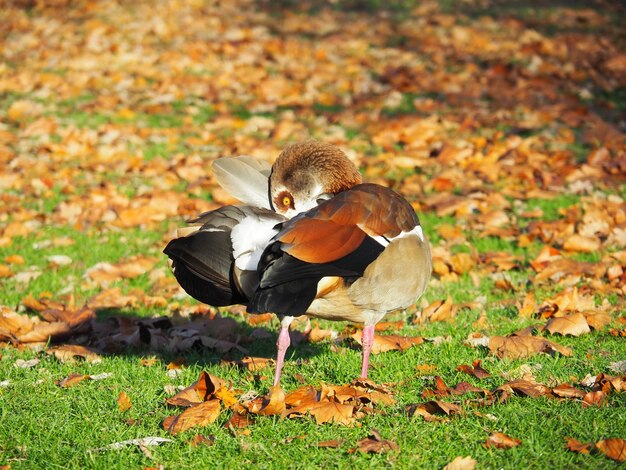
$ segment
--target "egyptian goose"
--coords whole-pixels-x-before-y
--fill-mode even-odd
[[[313,140],[288,146],[271,167],[248,157],[225,158],[214,161],[213,168],[218,182],[235,197],[248,205],[229,205],[200,215],[182,235],[169,243],[163,252],[169,256],[176,280],[190,296],[216,307],[243,303],[250,313],[272,312],[278,315],[281,325],[277,343],[278,351],[274,385],[278,385],[286,351],[290,344],[289,327],[294,317],[306,314],[313,317],[362,323],[362,378],[366,378],[376,324],[389,312],[413,305],[425,290],[431,274],[432,264],[429,244],[411,205],[397,193],[381,185],[364,183],[358,170],[342,151],[331,145]]]

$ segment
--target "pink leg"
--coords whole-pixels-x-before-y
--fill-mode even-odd
[[[275,386],[279,385],[280,381],[281,371],[284,364],[284,360],[286,352],[290,344],[289,325],[293,319],[292,317],[285,317],[281,322],[281,327],[278,338],[277,343],[277,361],[275,374],[274,385]]]
[[[369,360],[371,349],[374,341],[375,325],[369,325],[363,327],[362,334],[362,365],[361,378],[367,378],[368,374]]]

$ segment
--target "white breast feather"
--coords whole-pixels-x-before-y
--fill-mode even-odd
[[[277,234],[278,230],[274,229],[277,223],[276,219],[264,219],[254,216],[250,216],[245,218],[237,225],[233,229],[231,233],[231,238],[233,245],[233,255],[235,259],[235,263],[238,268],[244,270],[256,270],[263,251],[268,244],[271,238]]]

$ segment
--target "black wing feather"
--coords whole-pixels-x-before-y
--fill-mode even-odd
[[[295,316],[304,314],[316,297],[318,281],[327,276],[340,276],[349,281],[362,276],[368,265],[376,259],[383,250],[383,246],[370,237],[366,237],[359,247],[348,255],[333,262],[316,264],[304,262],[282,251],[280,242],[276,242],[268,246],[262,255],[259,265],[259,271],[261,275],[260,285],[248,306],[248,311],[252,313],[273,312],[283,315]]]
[[[191,235],[172,240],[165,248],[164,253],[173,260],[174,274],[178,282],[189,295],[202,302],[216,306],[223,306],[241,303],[247,303],[248,299],[241,293],[235,284],[233,274],[234,260],[232,254],[232,244],[229,232],[215,231],[199,231]]]

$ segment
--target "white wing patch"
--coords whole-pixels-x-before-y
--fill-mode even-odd
[[[423,243],[425,240],[422,228],[420,225],[418,225],[409,231],[404,231],[395,237],[388,238],[381,236],[371,237],[384,247],[388,246],[392,241],[410,236],[417,236]]]
[[[236,267],[243,270],[252,271],[256,270],[261,256],[268,243],[279,231],[274,228],[278,223],[276,219],[264,219],[257,216],[248,216],[233,228],[231,234],[231,238],[233,245],[233,253]]]

